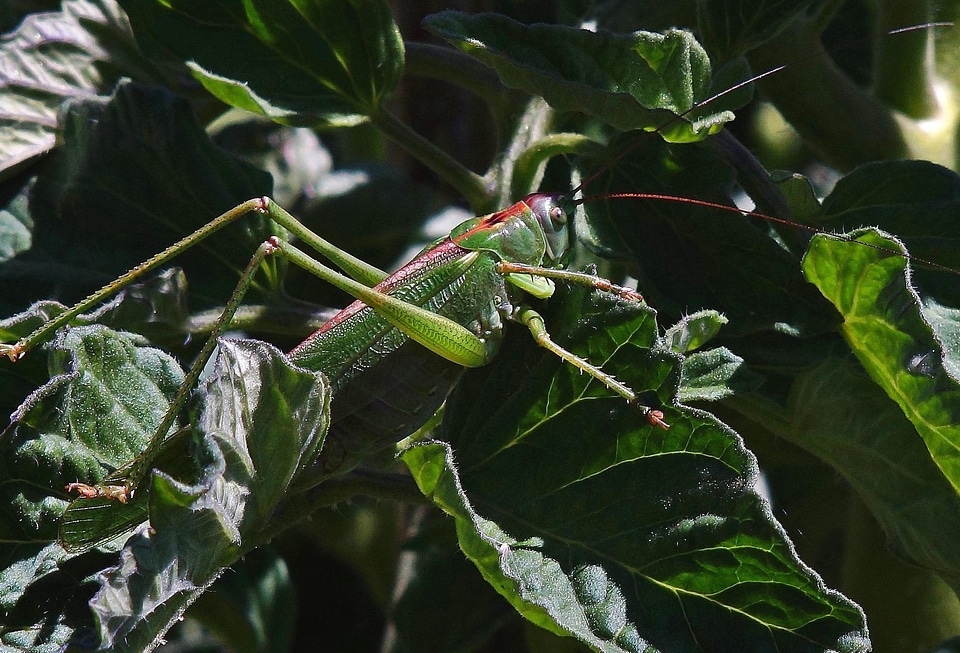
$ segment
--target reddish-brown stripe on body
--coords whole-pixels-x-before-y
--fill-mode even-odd
[[[470,252],[447,238],[428,251],[421,254],[387,277],[373,288],[381,293],[388,294],[397,288],[403,286],[408,280],[421,274],[426,267],[435,267],[440,263],[462,257]],[[357,299],[332,317],[319,328],[313,335],[288,353],[293,354],[315,336],[323,333],[348,319],[368,305]]]
[[[527,211],[531,211],[530,207],[522,200],[506,208],[491,214],[484,219],[472,228],[457,236],[454,241],[459,242],[463,239],[471,236],[478,232],[498,224],[502,223]]]

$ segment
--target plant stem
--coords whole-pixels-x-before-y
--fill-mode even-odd
[[[263,528],[244,542],[244,549],[251,550],[271,540],[281,531],[307,518],[318,509],[347,501],[356,496],[364,496],[376,499],[415,504],[428,504],[429,500],[420,492],[412,478],[406,475],[365,470],[355,470],[339,478],[328,479],[306,491],[293,494],[281,504],[272,520]]]
[[[804,61],[760,81],[759,86],[766,96],[825,162],[844,171],[866,162],[907,157],[908,148],[900,127],[890,109],[857,86],[826,57],[804,58],[807,53],[821,50],[818,33],[811,21],[795,20],[778,38],[772,39],[749,54],[751,66],[758,70],[766,70],[794,61]]]
[[[934,63],[932,53],[932,35],[929,30],[918,30],[890,35],[885,34],[890,30],[921,24],[930,20],[931,12],[928,2],[908,2],[886,0],[878,3],[879,23],[880,32],[874,64],[874,94],[889,105],[915,119],[929,118],[939,109],[933,86]]]
[[[536,141],[516,158],[511,181],[511,196],[518,197],[526,195],[533,191],[538,185],[546,164],[551,157],[566,154],[582,154],[598,147],[598,144],[587,136],[577,133],[556,133],[547,135]]]
[[[372,116],[372,121],[388,137],[399,145],[412,156],[434,171],[439,177],[454,187],[466,198],[473,210],[479,213],[486,211],[491,201],[491,196],[484,178],[469,170],[448,154],[417,133],[391,113],[383,111]]]

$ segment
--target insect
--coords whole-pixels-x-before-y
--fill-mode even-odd
[[[264,214],[347,272],[345,277],[280,238],[270,238],[254,255],[213,332],[216,337],[228,324],[261,263],[269,257],[281,256],[358,299],[289,353],[292,360],[304,367],[323,371],[333,382],[333,437],[320,456],[330,473],[343,472],[370,453],[413,432],[434,414],[465,368],[486,364],[496,353],[505,323],[512,320],[528,327],[537,342],[632,404],[657,428],[669,427],[660,408],[643,405],[632,390],[598,367],[553,343],[539,314],[524,302],[526,296],[547,300],[552,294],[555,280],[587,285],[635,303],[643,300],[638,293],[591,274],[569,271],[559,267],[569,247],[570,207],[588,200],[557,194],[534,194],[503,210],[464,222],[391,276],[343,252],[315,234],[268,198],[256,198],[236,207],[49,322],[18,343],[0,347],[0,352],[15,360],[83,312],[248,212]],[[147,450],[130,466],[100,486],[70,485],[84,497],[132,498],[142,484],[215,344],[211,336]],[[614,193],[596,198],[697,202],[662,194]],[[738,211],[718,203],[701,202],[701,206]],[[369,418],[372,403],[379,412],[375,421]],[[401,386],[410,392],[396,392]]]

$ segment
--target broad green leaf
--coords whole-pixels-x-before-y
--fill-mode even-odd
[[[798,376],[790,401],[789,430],[784,436],[817,455],[838,470],[856,490],[883,528],[890,548],[904,558],[937,572],[951,584],[955,591],[960,590],[960,549],[955,545],[960,537],[960,497],[932,460],[927,449],[903,414],[876,385],[848,360],[830,359]]]
[[[150,80],[149,68],[138,54],[125,16],[113,0],[65,0],[59,12],[40,13],[29,15],[16,30],[0,38],[0,103],[4,107],[0,121],[0,179],[7,179],[20,168],[54,147],[57,131],[57,117],[60,106],[67,99],[107,92],[123,74]]]
[[[820,578],[797,558],[792,546],[755,489],[757,465],[738,437],[710,416],[672,403],[677,381],[677,360],[658,339],[651,310],[592,298],[584,302],[561,297],[550,326],[559,342],[604,367],[664,410],[670,430],[654,429],[637,411],[590,380],[521,339],[508,339],[499,364],[469,373],[449,401],[444,416],[444,443],[430,442],[409,448],[402,456],[423,491],[456,519],[461,546],[487,579],[527,618],[554,632],[566,633],[602,651],[868,650],[864,618],[857,606],[824,586]]]
[[[733,117],[731,112],[712,106],[686,117],[690,122],[678,121],[675,117],[688,111],[711,94],[711,68],[707,56],[689,33],[676,30],[661,34],[643,32],[621,35],[604,32],[593,32],[555,25],[523,25],[498,14],[470,15],[446,11],[428,17],[423,24],[426,28],[495,70],[506,85],[542,97],[557,110],[582,112],[596,117],[623,131],[635,129],[658,130],[670,141],[697,141],[716,131]]]
[[[23,542],[52,540],[58,537],[58,521],[69,500],[64,488],[70,482],[96,483],[137,456],[153,436],[184,376],[173,358],[145,345],[142,340],[97,325],[62,331],[47,351],[51,380],[31,394],[15,413],[2,441],[3,496],[0,529],[2,540]]]
[[[379,0],[311,0],[255,1],[226,0],[198,3],[187,0],[122,2],[128,11],[139,44],[148,52],[186,63],[193,75],[215,96],[230,105],[257,113],[282,123],[334,127],[356,125],[378,112],[398,81],[403,69],[403,44],[386,2]]]
[[[169,92],[128,83],[120,86],[112,97],[70,102],[63,115],[61,138],[65,142],[36,183],[29,207],[35,226],[30,250],[0,265],[0,283],[10,284],[2,299],[19,309],[39,297],[51,297],[56,290],[65,301],[76,301],[215,218],[220,213],[252,197],[271,193],[270,177],[215,147],[195,119],[189,105]],[[184,267],[192,283],[193,297],[221,304],[236,284],[230,276],[243,268],[258,245],[273,233],[262,217],[251,214],[174,262]]]
[[[96,585],[94,575],[116,561],[116,555],[96,552],[91,552],[82,556],[70,556],[56,543],[40,544],[0,544],[0,552],[5,564],[0,573],[0,620],[4,626],[0,630],[0,650],[30,652],[63,650],[71,643],[90,648],[91,616],[87,603]]]
[[[798,259],[767,225],[733,211],[719,210],[671,199],[616,198],[586,202],[582,207],[594,241],[586,242],[590,249],[603,257],[625,262],[647,301],[672,323],[698,311],[711,310],[722,314],[729,322],[715,340],[748,359],[755,348],[779,346],[770,339],[784,333],[816,334],[829,328],[830,307],[801,276]],[[621,148],[633,148],[604,174],[592,180],[584,192],[588,195],[634,191],[678,197],[692,197],[733,207],[736,174],[729,160],[707,146],[676,146],[643,135],[644,141],[638,143],[635,136],[622,139]],[[588,172],[605,163],[601,160],[586,159],[577,164]],[[795,344],[784,338],[780,346]],[[762,334],[768,341],[757,340]]]
[[[960,490],[960,388],[957,380],[949,375],[944,365],[943,346],[922,312],[919,298],[911,285],[900,243],[871,230],[857,235],[858,240],[884,249],[874,248],[821,236],[815,237],[803,262],[805,274],[835,306],[844,319],[839,330],[870,376],[900,407],[925,442],[932,458],[946,479],[956,490]]]
[[[2,554],[6,564],[0,575],[0,612],[4,626],[1,642],[20,651],[58,650],[68,642],[90,635],[92,616],[86,604],[95,589],[94,575],[115,562],[115,556],[93,551],[78,555],[65,552],[59,544],[49,542],[58,536],[58,522],[70,499],[63,488],[70,482],[94,483],[135,456],[154,433],[159,421],[183,378],[177,362],[158,350],[145,346],[141,339],[96,325],[64,330],[45,350],[37,350],[17,366],[18,371],[32,370],[34,362],[46,362],[50,379],[26,398],[0,440],[0,475],[5,479],[0,517],[0,538],[5,542]],[[43,308],[38,306],[33,319],[42,317]]]
[[[944,167],[925,161],[885,161],[862,166],[840,180],[834,189],[824,200],[819,226],[840,232],[853,228],[874,226],[893,234],[905,244],[911,255],[955,270],[960,259],[960,222],[955,218],[960,210],[960,175]],[[917,263],[912,270],[913,279],[922,295],[931,294],[942,302],[955,306],[960,305],[960,284],[956,284],[956,275]]]
[[[119,565],[106,571],[101,578],[102,587],[90,603],[98,619],[102,650],[135,651],[154,646],[185,609],[232,563],[267,534],[261,532],[298,473],[312,465],[323,442],[328,420],[329,389],[323,376],[291,366],[276,349],[260,341],[223,341],[214,371],[205,385],[197,428],[203,439],[198,456],[206,465],[199,479],[193,482],[177,480],[161,471],[153,474],[149,490],[151,530],[134,536],[123,549]]]

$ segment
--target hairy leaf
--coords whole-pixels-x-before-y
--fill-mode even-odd
[[[932,458],[946,479],[955,489],[960,490],[960,386],[945,368],[943,346],[922,312],[919,299],[912,287],[898,242],[871,230],[858,235],[857,240],[885,248],[880,250],[826,237],[815,238],[804,260],[804,270],[808,277],[837,308],[843,317],[842,334],[870,376],[902,410],[925,442]]]
[[[670,430],[652,428],[635,409],[549,355],[523,347],[503,354],[505,363],[472,373],[457,389],[445,413],[445,443],[425,443],[402,454],[424,492],[456,519],[461,546],[489,581],[529,619],[553,631],[573,635],[600,651],[703,651],[776,649],[803,652],[811,646],[847,651],[867,651],[863,615],[853,603],[825,587],[817,575],[800,562],[764,500],[755,491],[757,464],[735,434],[711,417],[669,402],[676,383],[676,360],[657,339],[653,312],[639,307],[567,299],[551,324],[558,340],[612,372],[650,400],[661,396]]]
[[[136,651],[155,646],[159,639],[205,589],[251,545],[246,538],[256,538],[298,474],[313,463],[322,444],[328,421],[329,389],[322,375],[292,367],[276,349],[258,341],[223,341],[215,369],[205,386],[198,428],[203,437],[200,456],[207,464],[200,478],[192,482],[177,480],[165,473],[154,473],[149,490],[151,530],[134,536],[123,549],[119,565],[104,572],[101,589],[90,604],[99,619],[101,647],[112,650]]]
[[[562,111],[580,111],[597,117],[623,131],[634,129],[659,130],[668,140],[679,141],[699,140],[734,117],[725,108],[728,103],[695,111],[686,118],[692,122],[676,121],[675,116],[689,111],[711,94],[711,69],[707,55],[688,32],[675,31],[659,34],[644,32],[623,35],[603,34],[556,25],[525,26],[498,14],[469,15],[447,11],[429,16],[424,26],[497,71],[506,85],[541,96],[553,107]]]
[[[18,29],[0,38],[0,94],[3,98],[3,109],[0,113],[0,179],[6,179],[23,166],[54,147],[58,123],[57,117],[60,106],[66,99],[105,93],[123,75],[135,75],[146,81],[152,76],[137,52],[125,15],[113,0],[65,0],[60,11],[29,15]]]

